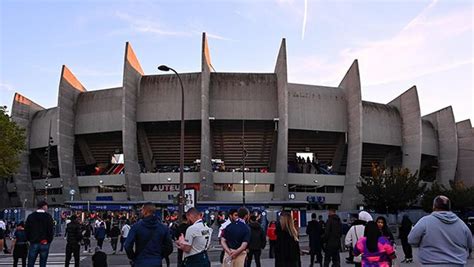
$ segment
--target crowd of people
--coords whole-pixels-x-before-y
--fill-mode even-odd
[[[289,162],[288,167],[288,173],[295,173],[318,174],[336,174],[333,169],[331,162],[325,163],[318,159],[317,154],[314,154],[313,158],[308,157],[306,158],[299,156],[296,158],[296,162]]]
[[[366,211],[359,212],[357,218],[349,227],[345,227],[335,210],[329,209],[327,221],[313,213],[306,229],[310,249],[300,246],[302,234],[291,213],[282,210],[277,221],[264,225],[259,214],[249,212],[247,208],[232,209],[226,214],[221,212],[211,220],[205,220],[202,213],[195,208],[190,209],[178,220],[177,214],[167,215],[164,221],[157,215],[155,204],[145,203],[141,210],[141,219],[132,221],[126,220],[121,223],[108,220],[104,221],[98,216],[91,220],[80,222],[80,218],[72,213],[66,228],[65,266],[69,266],[73,257],[75,266],[80,266],[81,245],[85,252],[91,252],[91,238],[95,238],[96,244],[92,258],[93,267],[107,267],[107,254],[103,251],[104,239],[109,238],[113,253],[125,250],[131,266],[138,267],[170,266],[170,254],[177,249],[178,267],[209,267],[211,263],[208,253],[212,241],[213,225],[219,225],[217,235],[222,252],[220,259],[223,267],[250,267],[254,261],[257,267],[261,266],[262,250],[269,244],[269,258],[274,259],[275,267],[301,267],[301,255],[310,254],[310,267],[316,263],[322,266],[341,266],[340,254],[344,247],[349,248],[349,255],[345,262],[357,266],[371,266],[390,267],[397,259],[397,254],[394,237],[387,224],[387,220],[382,216],[375,219]],[[472,230],[450,210],[450,200],[444,196],[439,196],[434,199],[432,213],[422,218],[414,226],[408,216],[404,216],[399,230],[399,234],[405,258],[400,262],[413,263],[412,247],[418,247],[418,262],[424,265],[465,266],[472,249]],[[38,203],[38,209],[28,216],[25,223],[21,222],[16,225],[11,246],[15,267],[21,262],[22,266],[34,266],[38,257],[40,267],[46,267],[50,246],[54,236],[52,216],[47,213],[48,205],[45,201]],[[3,249],[6,225],[0,220],[0,249]]]

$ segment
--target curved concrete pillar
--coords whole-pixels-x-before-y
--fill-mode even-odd
[[[355,60],[347,72],[340,84],[339,87],[344,89],[347,107],[347,119],[348,123],[347,132],[347,140],[348,146],[347,159],[346,174],[342,199],[341,210],[348,210],[355,209],[357,204],[362,204],[362,200],[356,187],[358,181],[361,173],[362,155],[362,130],[363,112],[361,94],[360,74],[357,60]]]
[[[18,195],[19,199],[22,203],[15,203],[18,205],[26,205],[26,207],[34,207],[35,203],[35,196],[33,183],[31,177],[29,157],[30,127],[32,118],[37,111],[44,110],[44,108],[18,93],[15,93],[11,113],[11,119],[18,125],[25,130],[25,135],[26,149],[22,151],[19,157],[20,163],[17,173],[13,175],[14,182],[17,189],[16,191]]]
[[[288,123],[288,90],[287,67],[287,62],[286,41],[283,37],[281,44],[274,72],[276,76],[277,82],[278,115],[279,119],[278,124],[277,149],[276,168],[273,200],[288,200]]]
[[[470,119],[456,123],[458,142],[458,156],[456,176],[456,180],[463,182],[467,186],[474,186],[474,127],[473,129]]]
[[[418,95],[416,86],[415,85],[395,99],[391,101],[388,105],[394,106],[399,110],[402,121],[402,164],[404,168],[408,168],[412,174],[420,170],[422,145],[422,130],[421,115]]]
[[[437,174],[437,181],[445,186],[449,186],[449,181],[454,180],[457,166],[458,148],[458,142],[456,126],[453,111],[451,106],[450,106],[433,113],[423,116],[423,119],[430,121],[433,125],[438,134],[438,149],[439,153],[438,158],[439,168]]]
[[[140,168],[138,162],[137,133],[136,112],[136,105],[139,92],[140,81],[143,74],[143,71],[137,58],[129,42],[127,42],[125,48],[124,69],[123,73],[122,114],[122,129],[123,149],[125,168],[125,180],[128,200],[143,200],[143,195],[141,187],[140,172]]]
[[[63,194],[65,199],[69,199],[69,193],[72,188],[76,191],[75,200],[80,200],[78,182],[75,169],[74,154],[75,132],[75,108],[77,99],[79,94],[86,91],[84,87],[69,69],[64,65],[63,65],[60,79],[58,97],[58,105],[57,109],[58,115],[57,124],[58,134],[58,159],[60,176],[63,180]]]
[[[202,39],[202,50],[201,73],[201,152],[200,157],[201,161],[200,168],[200,175],[201,183],[199,195],[199,200],[207,201],[208,200],[214,200],[214,187],[212,167],[211,161],[212,157],[212,147],[210,137],[211,136],[209,115],[210,105],[209,99],[210,85],[210,73],[212,68],[210,54],[206,34],[203,32]]]

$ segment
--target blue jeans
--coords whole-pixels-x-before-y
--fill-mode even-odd
[[[44,245],[39,243],[32,243],[34,244],[30,244],[30,246],[28,254],[28,267],[34,267],[38,254],[40,255],[40,259],[39,263],[40,267],[46,267],[47,259],[48,257],[50,244],[49,243]]]

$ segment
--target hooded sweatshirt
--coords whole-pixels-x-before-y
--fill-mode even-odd
[[[361,211],[358,216],[358,220],[354,222],[346,235],[345,240],[345,245],[354,248],[357,242],[360,238],[364,237],[365,225],[368,222],[373,220],[372,216],[367,212],[365,211]]]
[[[468,250],[472,248],[472,235],[465,223],[461,220],[453,213],[449,211],[435,211],[429,215],[425,216],[418,221],[408,236],[408,243],[415,247],[419,247],[418,256],[420,263],[427,265],[465,266],[468,256]]]
[[[155,266],[161,265],[163,254],[163,248],[171,246],[172,249],[172,243],[170,233],[168,227],[161,223],[156,216],[152,215],[144,218],[131,227],[129,234],[124,245],[128,257],[135,262],[135,267],[146,266]],[[133,249],[135,244],[135,252]]]

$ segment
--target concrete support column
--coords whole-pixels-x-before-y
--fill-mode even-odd
[[[84,138],[79,136],[80,137],[75,138],[77,143],[82,156],[83,156],[84,160],[87,165],[91,165],[96,163],[96,161],[87,143]]]
[[[212,167],[211,161],[212,157],[212,146],[211,137],[209,116],[210,104],[209,100],[211,64],[210,54],[206,34],[203,32],[202,41],[201,84],[201,138],[200,175],[201,183],[199,196],[199,200],[215,200],[214,191],[214,185]]]
[[[470,120],[468,119],[457,123],[456,126],[457,130],[458,142],[458,156],[456,176],[456,181],[461,181],[467,186],[474,186],[474,128],[473,128]]]
[[[143,125],[139,126],[137,126],[137,132],[138,140],[145,165],[145,167],[149,172],[153,171],[156,166],[154,156],[153,158],[153,153],[148,140],[145,129]]]
[[[439,183],[449,187],[449,181],[454,180],[457,166],[458,148],[458,140],[455,120],[454,119],[454,115],[451,106],[445,108],[430,114],[424,116],[423,119],[430,121],[437,132],[438,136],[438,149],[439,153],[438,158],[439,168],[437,174],[437,180]]]
[[[278,117],[279,116],[278,128],[277,149],[276,167],[273,200],[288,200],[288,90],[287,67],[286,41],[283,37],[277,59],[274,73],[275,73],[277,80]]]
[[[395,107],[399,110],[402,121],[402,166],[409,169],[412,174],[420,170],[422,143],[422,130],[420,106],[416,86],[414,86],[388,104]]]
[[[66,200],[70,198],[69,193],[72,188],[76,191],[74,200],[80,200],[78,182],[75,169],[74,154],[75,132],[75,117],[76,101],[80,93],[87,91],[84,87],[69,69],[63,65],[61,75],[59,86],[58,101],[58,117],[57,121],[58,137],[58,157],[60,177],[63,179],[63,194]]]
[[[19,199],[23,203],[10,203],[21,205],[26,204],[26,207],[30,208],[35,206],[35,198],[34,187],[31,178],[29,155],[30,150],[29,145],[29,140],[31,121],[36,112],[45,109],[18,93],[15,93],[11,113],[11,118],[14,122],[25,130],[25,135],[26,149],[19,155],[20,165],[17,171],[13,176],[14,181]]]
[[[347,107],[347,118],[348,124],[347,137],[348,147],[347,160],[346,175],[342,199],[341,210],[348,210],[355,209],[357,204],[361,204],[362,200],[356,187],[358,181],[361,173],[362,153],[362,122],[363,120],[360,77],[357,59],[355,60],[347,72],[340,84],[339,87],[344,89]]]
[[[140,172],[140,168],[138,162],[137,135],[136,106],[139,91],[140,81],[143,74],[143,71],[133,50],[130,44],[126,42],[125,52],[123,78],[122,111],[122,127],[123,148],[125,167],[125,178],[128,200],[143,200],[143,195],[141,187]]]

